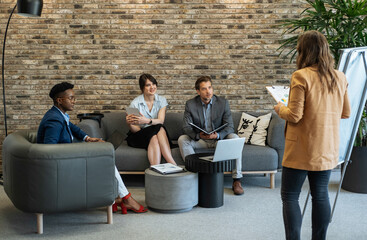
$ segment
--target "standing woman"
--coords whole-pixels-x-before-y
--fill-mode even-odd
[[[281,196],[283,204],[283,217],[286,235],[286,239],[300,239],[300,232],[302,220],[301,212],[298,200],[301,189],[307,175],[308,177],[312,199],[312,240],[325,239],[331,214],[328,190],[331,169],[337,166],[339,155],[339,126],[341,118],[348,118],[350,114],[350,106],[347,91],[347,80],[343,73],[333,68],[334,63],[326,38],[320,33],[316,31],[308,31],[299,36],[297,47],[297,70],[292,74],[288,107],[279,102],[274,108],[278,115],[286,120],[285,137],[285,148],[282,165],[283,165],[282,175]]]
[[[140,113],[140,117],[132,114],[126,116],[126,121],[130,129],[130,131],[126,140],[129,146],[139,148],[143,148],[147,150],[150,165],[155,165],[160,164],[162,155],[168,163],[171,163],[177,165],[172,156],[170,145],[171,145],[166,129],[163,125],[165,118],[166,108],[168,104],[166,99],[156,93],[158,84],[155,78],[149,74],[142,74],[139,79],[139,84],[142,94],[137,97],[131,102],[130,107],[137,108]]]

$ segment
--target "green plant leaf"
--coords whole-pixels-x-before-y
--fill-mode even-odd
[[[363,46],[367,46],[367,0],[306,0],[307,7],[303,10],[299,19],[287,19],[280,23],[280,26],[285,29],[282,35],[282,39],[287,35],[297,34],[304,31],[311,30],[316,30],[325,34],[330,46],[333,55],[337,63],[339,57],[338,53],[339,49],[343,48]],[[290,62],[292,62],[295,56],[294,52],[297,44],[297,37],[291,36],[292,37],[287,37],[281,41],[281,45],[278,49],[283,57],[287,57],[291,56]],[[284,53],[288,51],[285,55]]]

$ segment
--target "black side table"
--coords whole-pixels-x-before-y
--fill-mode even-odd
[[[224,172],[232,170],[234,164],[234,160],[229,160],[216,162],[212,162],[204,160],[199,159],[199,157],[204,156],[213,155],[206,153],[199,153],[186,156],[185,161],[185,166],[188,171],[195,172],[199,172],[199,201],[198,205],[202,207],[211,208],[215,208],[223,206],[224,186]]]
[[[78,114],[77,117],[81,122],[84,119],[89,119],[96,120],[99,124],[99,128],[101,128],[101,120],[104,116],[104,114],[98,113],[85,113],[81,114]]]

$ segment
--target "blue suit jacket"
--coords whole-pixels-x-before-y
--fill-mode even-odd
[[[60,111],[54,106],[50,110],[46,112],[39,126],[38,130],[37,139],[37,143],[51,144],[64,143],[71,143],[72,139],[67,126],[67,123]],[[80,128],[69,122],[69,126],[74,138],[81,140],[88,134],[83,132]]]
[[[201,101],[200,96],[196,96],[196,97],[186,102],[184,115],[183,128],[183,132],[190,137],[195,140],[200,140],[199,135],[200,131],[188,124],[191,122],[203,129],[205,128],[204,120],[205,120]],[[228,101],[226,99],[213,95],[212,100],[212,108],[211,112],[212,116],[212,128],[215,129],[226,123],[229,123],[226,127],[218,131],[220,139],[224,139],[227,135],[234,132],[234,127],[230,109]]]

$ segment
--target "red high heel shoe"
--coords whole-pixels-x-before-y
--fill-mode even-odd
[[[120,206],[121,206],[122,215],[123,214],[127,214],[127,210],[134,211],[132,212],[139,213],[144,213],[148,211],[148,209],[139,204],[140,205],[139,210],[133,209],[135,208],[130,208],[126,207],[123,203],[123,201],[122,201]],[[131,197],[131,193],[130,193],[121,199],[125,200]]]
[[[115,202],[112,206],[112,212],[115,213],[118,211],[118,207],[117,206],[119,205]]]

